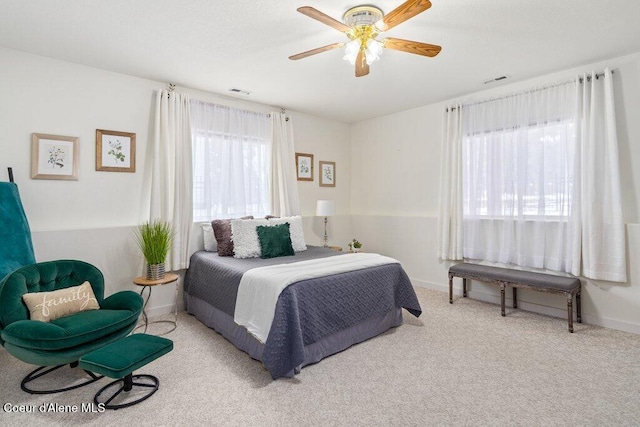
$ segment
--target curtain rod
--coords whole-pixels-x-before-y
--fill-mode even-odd
[[[216,103],[208,100],[204,100],[196,98],[192,98],[199,102],[217,105],[228,108],[235,108],[240,109],[254,113],[265,114],[260,111],[243,108],[233,107],[221,104]],[[169,97],[175,89],[176,85],[171,83],[167,83],[167,90],[169,93]],[[285,114],[286,110],[284,107],[280,107],[281,113]],[[267,117],[271,117],[271,113],[266,113]],[[289,117],[286,117],[285,121],[289,121]]]
[[[492,98],[485,100],[459,106],[453,107],[446,107],[445,112],[447,112],[467,106],[472,106],[503,99],[514,97],[520,95],[524,93],[532,93],[548,89],[554,87],[563,85],[568,83],[572,83],[573,79],[569,81],[567,81],[533,89],[515,94],[507,95],[502,97]],[[596,73],[595,76],[596,80],[604,76],[604,72]],[[580,84],[584,82],[584,77],[580,77],[578,80]],[[585,78],[589,81],[593,78],[589,75]],[[611,70],[611,73],[614,74],[616,70]]]
[[[595,74],[595,76],[596,80],[604,76],[604,72],[600,73]],[[592,78],[591,75],[589,75],[586,77],[587,81],[591,81]],[[580,77],[579,80],[580,83],[583,83],[584,79],[583,77]],[[611,73],[614,74],[615,70],[611,70]]]
[[[281,113],[281,114],[285,114],[286,113],[286,109],[284,107],[280,107]],[[289,117],[285,117],[285,121],[289,121]],[[271,114],[269,113],[268,112],[267,117],[271,117]]]
[[[289,117],[285,117],[285,121],[289,121]],[[268,112],[267,117],[271,117],[271,114],[269,113]]]

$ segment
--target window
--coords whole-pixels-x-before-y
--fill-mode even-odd
[[[579,76],[575,80],[504,97],[466,105],[459,104],[446,110],[443,137],[443,172],[438,233],[438,256],[444,260],[471,259],[567,272],[593,279],[623,282],[627,281],[625,229],[620,182],[612,74],[609,68],[602,73]]]
[[[528,126],[524,129],[514,127],[507,129],[470,134],[463,138],[463,211],[465,217],[483,217],[490,218],[513,217],[524,217],[530,219],[558,219],[567,218],[569,214],[573,188],[573,170],[575,150],[575,124],[571,119]]]
[[[246,215],[263,216],[270,213],[268,184],[270,163],[269,121],[266,114],[251,112],[192,100],[191,105],[192,139],[193,147],[193,185],[194,221],[208,221],[218,218],[240,217]]]
[[[573,229],[569,224],[574,196],[574,169],[576,146],[575,84],[567,84],[493,100],[463,107],[461,140],[463,256],[467,258],[557,270],[567,270],[571,262]]]

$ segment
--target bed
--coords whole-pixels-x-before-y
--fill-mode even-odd
[[[402,324],[402,307],[418,318],[421,308],[407,274],[398,262],[298,281],[287,286],[278,297],[267,339],[263,343],[233,320],[240,282],[245,272],[261,267],[295,263],[325,258],[346,256],[330,249],[310,246],[306,250],[291,256],[266,259],[256,258],[241,259],[221,256],[214,252],[198,251],[192,255],[184,284],[185,309],[207,326],[213,328],[237,347],[263,363],[273,378],[294,376],[304,367]]]

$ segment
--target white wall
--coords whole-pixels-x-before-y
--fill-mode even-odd
[[[297,152],[314,154],[314,181],[298,181],[302,215],[305,217],[305,237],[308,243],[314,245],[321,245],[324,233],[324,218],[315,217],[316,205],[316,200],[334,200],[336,216],[328,219],[328,237],[329,245],[343,246],[346,250],[346,245],[351,238],[350,197],[351,186],[349,136],[349,124],[315,117],[300,113],[293,112],[291,116],[294,122],[294,137]],[[335,161],[335,187],[319,187],[319,161]]]
[[[400,259],[415,284],[447,291],[449,263],[439,262],[436,253],[440,176],[442,123],[445,107],[456,101],[471,102],[574,78],[579,72],[600,71],[606,67],[615,69],[614,80],[623,192],[624,214],[627,226],[629,281],[623,284],[583,280],[583,319],[589,323],[640,333],[640,271],[635,260],[640,257],[640,216],[638,206],[640,194],[640,126],[640,53],[545,76],[532,80],[483,91],[465,97],[353,124],[351,128],[351,207],[354,234],[364,243],[366,249],[383,253]],[[519,293],[519,307],[565,318],[565,302],[563,298],[524,290]],[[496,286],[474,283],[470,296],[498,303],[499,293]]]
[[[146,154],[154,118],[156,89],[165,88],[165,83],[142,79],[7,49],[0,47],[0,130],[0,180],[7,180],[6,169],[12,166],[32,232],[37,261],[65,258],[81,259],[99,266],[106,278],[106,295],[124,289],[137,290],[131,279],[142,274],[144,261],[132,242],[133,228],[147,218],[149,192]],[[350,223],[348,215],[349,174],[348,125],[295,112],[288,112],[293,119],[297,151],[314,153],[317,167],[317,160],[336,161],[339,175],[336,188],[320,188],[317,181],[300,183],[299,190],[307,240],[312,244],[319,244],[323,232],[319,218],[314,218],[316,198],[330,198],[335,200],[339,216],[330,223],[339,232],[347,236]],[[30,178],[31,133],[43,133],[79,137],[80,168],[78,181],[34,180]],[[137,157],[135,173],[95,172],[95,129],[117,130],[136,133]],[[230,106],[266,112],[280,109],[225,96],[188,89],[177,88],[195,98]],[[151,313],[169,312],[173,304],[173,286],[164,286],[154,291],[149,306]],[[194,224],[193,247],[203,247],[199,226]]]

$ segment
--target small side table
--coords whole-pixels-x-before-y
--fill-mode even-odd
[[[148,288],[148,294],[143,306],[143,315],[144,323],[137,326],[134,330],[136,330],[144,326],[144,330],[143,333],[146,333],[148,325],[154,323],[168,323],[173,325],[173,328],[159,335],[165,335],[175,330],[177,326],[177,311],[178,289],[177,279],[178,281],[178,275],[174,273],[166,273],[164,278],[155,280],[148,279],[144,276],[136,277],[132,282],[138,286],[142,286],[142,290],[140,291],[140,295],[143,296],[143,292]],[[168,284],[176,281],[174,301],[174,320],[160,320],[149,322],[146,312],[146,307],[151,296],[152,289],[154,286]]]

